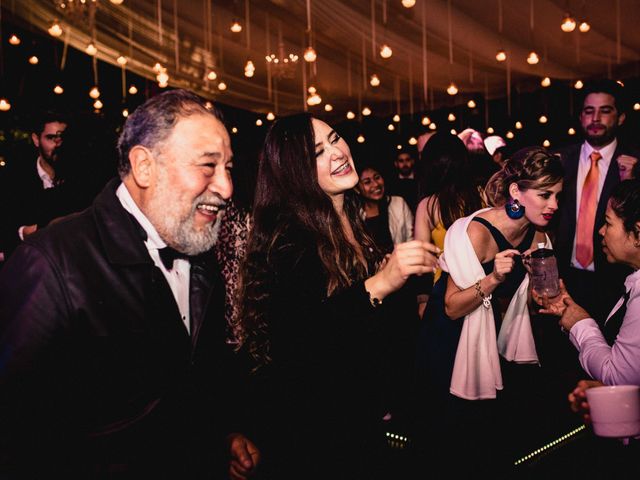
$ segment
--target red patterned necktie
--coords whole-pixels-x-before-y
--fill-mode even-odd
[[[597,162],[603,157],[599,152],[593,151],[590,156],[591,165],[583,185],[576,230],[576,260],[585,268],[593,261],[593,233],[595,226],[595,216],[597,205],[597,198],[599,178],[599,172]]]

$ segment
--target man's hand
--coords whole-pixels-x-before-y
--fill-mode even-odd
[[[586,397],[586,389],[603,385],[603,382],[592,380],[580,380],[574,389],[568,396],[568,400],[572,411],[580,414],[583,418],[585,424],[590,424],[589,406]]]
[[[227,439],[229,444],[230,459],[229,472],[231,480],[245,480],[254,474],[260,461],[260,453],[257,447],[248,439],[241,434],[237,433],[229,434]]]
[[[30,235],[36,232],[38,228],[37,224],[32,224],[34,225],[28,225],[23,227],[22,234],[23,238],[27,238]]]
[[[633,169],[639,159],[628,155],[621,155],[616,158],[618,163],[620,180],[622,181],[633,178]]]

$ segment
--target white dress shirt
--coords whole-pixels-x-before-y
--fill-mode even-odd
[[[596,202],[599,202],[601,193],[603,189],[608,170],[617,146],[617,140],[615,139],[609,144],[600,148],[595,148],[585,141],[582,145],[580,153],[577,175],[576,186],[576,226],[579,213],[583,186],[591,165],[590,154],[595,151],[600,153],[602,157],[597,163],[599,174]],[[571,266],[578,269],[582,269],[590,271],[595,271],[593,260],[585,269],[576,259],[576,236],[574,236],[571,262]],[[597,231],[602,225],[595,225],[594,227]]]
[[[622,324],[613,346],[609,346],[596,322],[591,318],[578,321],[571,329],[569,333],[570,340],[579,351],[579,358],[582,366],[592,378],[601,381],[607,385],[622,385],[627,384],[640,385],[640,269],[625,278],[625,290],[630,293],[627,303],[627,309],[623,318]],[[621,306],[623,302],[622,297],[609,314],[607,321]]]
[[[167,246],[167,245],[160,237],[157,231],[148,219],[139,208],[128,191],[123,182],[115,192],[124,209],[128,211],[139,223],[148,235],[145,244],[154,263],[161,271],[166,279],[170,287],[179,310],[182,320],[188,332],[190,332],[189,290],[190,276],[190,262],[185,259],[175,259],[172,270],[167,270],[161,260],[158,250]]]

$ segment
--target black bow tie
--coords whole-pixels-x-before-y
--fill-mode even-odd
[[[171,270],[173,268],[173,264],[174,260],[179,259],[183,259],[188,260],[191,258],[186,254],[182,253],[168,246],[157,250],[159,254],[161,260],[163,264],[167,270]]]

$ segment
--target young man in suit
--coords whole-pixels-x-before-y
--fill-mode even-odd
[[[216,241],[223,210],[232,193],[230,137],[216,112],[208,109],[198,96],[180,89],[154,96],[128,117],[118,143],[120,178],[110,182],[86,211],[68,216],[23,240],[0,274],[0,475],[36,478],[63,476],[67,478],[221,478],[220,469],[230,470],[233,479],[246,478],[253,470],[260,454],[250,441],[235,432],[234,411],[239,390],[233,356],[225,342],[224,289],[211,248]],[[231,466],[221,464],[231,456]]]
[[[627,272],[618,265],[608,264],[602,250],[601,239],[597,232],[604,222],[604,214],[611,191],[620,181],[631,177],[638,159],[638,152],[623,144],[618,138],[618,132],[625,119],[625,107],[623,86],[612,80],[599,80],[588,84],[585,88],[580,118],[584,141],[561,152],[565,171],[563,198],[555,244],[561,274],[572,297],[600,322],[604,322],[606,315],[620,296],[620,290]]]

